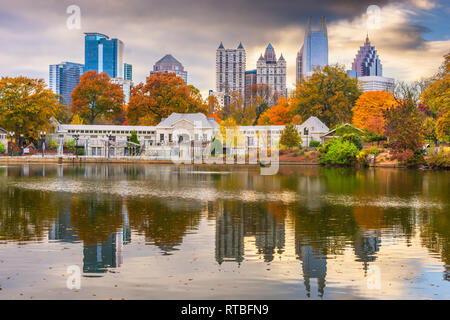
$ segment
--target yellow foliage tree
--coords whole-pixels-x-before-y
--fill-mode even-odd
[[[383,134],[384,130],[385,122],[383,111],[395,105],[396,103],[393,94],[382,90],[384,91],[371,91],[363,93],[357,100],[353,109],[353,123],[357,128],[365,129],[378,134]]]
[[[23,133],[26,139],[34,139],[38,138],[39,132],[42,131],[50,132],[53,126],[51,119],[55,117],[58,121],[62,113],[63,107],[59,102],[57,96],[48,88],[43,79],[34,79],[23,77],[4,77],[0,79],[0,126],[9,131],[14,131],[17,137]]]
[[[440,71],[435,78],[423,92],[421,96],[421,101],[430,107],[432,111],[436,113],[438,117],[436,124],[436,135],[439,141],[450,142],[450,53],[445,56],[445,61]]]

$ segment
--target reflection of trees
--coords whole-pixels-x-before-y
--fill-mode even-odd
[[[2,190],[0,200],[0,237],[9,240],[20,241],[41,240],[53,221],[56,217],[61,207],[61,202],[60,197],[53,193],[15,188],[10,187]]]
[[[448,211],[442,210],[442,211],[423,214],[421,220],[421,237],[423,245],[427,247],[432,252],[440,254],[445,265],[444,278],[445,280],[450,281],[450,218]]]
[[[144,234],[147,242],[151,243],[159,247],[166,253],[175,250],[175,247],[181,244],[184,236],[188,231],[196,228],[200,222],[202,208],[196,203],[193,204],[186,200],[180,199],[167,200],[157,199],[144,199],[134,198],[127,200],[126,205],[129,215],[130,226],[138,232]]]
[[[318,294],[321,298],[324,294],[327,266],[326,259],[328,254],[341,254],[349,241],[353,240],[358,228],[354,219],[351,208],[342,206],[335,206],[323,205],[319,211],[313,212],[302,206],[296,205],[292,206],[293,217],[295,225],[295,244],[296,254],[302,262],[303,278],[308,297],[310,296],[311,288],[311,279],[317,279],[318,289]]]
[[[88,245],[93,244],[106,242],[111,234],[113,233],[122,226],[123,219],[122,214],[122,201],[119,199],[104,195],[88,195],[84,197],[73,194],[70,205],[71,219],[71,223],[73,227],[77,232],[78,238]]]

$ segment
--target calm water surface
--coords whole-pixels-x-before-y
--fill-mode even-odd
[[[355,298],[418,299],[450,299],[450,172],[428,172],[393,169],[357,170],[337,168],[305,167],[282,167],[277,176],[261,176],[257,169],[228,167],[220,169],[207,167],[148,165],[18,165],[0,167],[0,299],[298,299],[351,299]],[[81,271],[81,290],[66,289],[68,266],[78,266]]]

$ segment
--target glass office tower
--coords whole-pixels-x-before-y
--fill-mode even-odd
[[[78,85],[80,76],[84,73],[84,65],[76,63],[68,62],[62,62],[62,63],[49,66],[49,85],[51,90],[56,94],[60,95],[60,102],[67,105],[71,106],[71,94],[74,89]]]
[[[310,76],[318,66],[322,68],[328,65],[328,38],[325,17],[321,17],[320,22],[320,30],[311,30],[312,17],[310,17],[305,34],[304,43],[297,57],[297,82],[301,78]]]
[[[107,36],[99,33],[85,33],[85,71],[94,70],[99,73],[105,72],[112,78],[124,78],[124,68],[123,57],[124,45],[122,41],[118,39],[111,39]]]

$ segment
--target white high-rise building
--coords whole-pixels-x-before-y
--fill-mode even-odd
[[[277,61],[276,56],[273,46],[269,44],[266,49],[264,56],[263,58],[262,54],[257,62],[256,80],[257,84],[267,84],[275,92],[277,92],[287,98],[286,79],[286,62],[282,54]]]
[[[246,58],[246,52],[241,42],[237,48],[238,49],[225,49],[221,42],[216,52],[216,94],[223,95],[228,95],[234,92],[238,92],[242,97],[244,96],[245,84]]]
[[[133,86],[133,82],[130,80],[126,80],[122,78],[112,78],[111,77],[110,82],[115,84],[119,84],[123,91],[125,98],[125,104],[128,104],[129,102],[131,90]]]
[[[385,90],[385,91],[393,93],[394,91],[394,79],[380,76],[364,76],[362,77],[358,77],[359,82],[361,89],[363,92],[372,91],[381,91]]]

